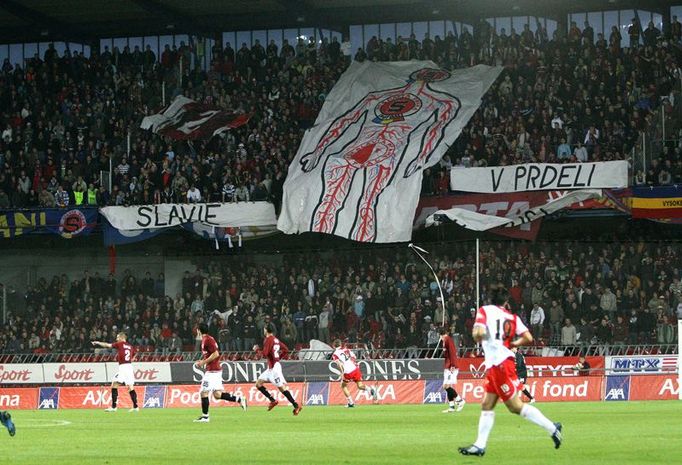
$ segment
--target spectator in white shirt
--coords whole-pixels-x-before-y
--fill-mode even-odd
[[[187,194],[187,199],[189,203],[197,203],[201,202],[201,194],[198,188],[194,185],[192,185],[188,191]]]
[[[543,333],[545,317],[545,313],[543,308],[539,306],[539,304],[535,303],[531,312],[530,317],[530,323],[533,329],[533,333],[537,339],[538,338],[542,337]]]
[[[576,158],[578,162],[587,162],[588,158],[588,154],[587,149],[580,143],[582,142],[578,142],[577,146],[575,148],[573,153]]]

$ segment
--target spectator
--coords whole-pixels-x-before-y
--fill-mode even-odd
[[[202,201],[201,193],[197,187],[193,184],[192,184],[190,188],[187,192],[187,199],[188,203],[198,203]]]
[[[59,185],[56,192],[55,197],[55,206],[62,208],[68,207],[69,203],[69,196],[67,192],[65,191],[61,185]]]
[[[564,326],[562,327],[561,336],[561,345],[568,346],[576,345],[577,341],[576,327],[572,323],[570,319],[566,318]]]
[[[534,302],[530,317],[530,323],[533,329],[533,334],[538,338],[542,338],[544,333],[544,326],[545,316],[544,309]]]

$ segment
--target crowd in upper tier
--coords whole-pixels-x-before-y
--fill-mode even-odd
[[[195,327],[204,321],[224,351],[248,351],[261,340],[265,324],[274,324],[279,337],[292,348],[305,346],[314,338],[328,343],[337,337],[374,348],[434,347],[438,340],[438,328],[445,323],[462,347],[472,347],[471,332],[475,315],[475,252],[471,244],[458,243],[432,247],[433,264],[442,286],[444,306],[434,276],[403,247],[351,253],[301,253],[281,256],[267,264],[264,257],[243,255],[224,260],[203,258],[195,270],[187,271],[179,282],[169,282],[165,276],[127,270],[110,277],[86,271],[38,279],[37,285],[8,293],[9,319],[0,331],[0,353],[90,352],[90,340],[114,340],[117,331],[126,330],[129,341],[143,350],[170,353],[196,349]],[[511,295],[510,305],[530,329],[539,345],[584,346],[615,344],[672,344],[676,339],[676,319],[682,317],[682,285],[680,281],[682,250],[679,244],[664,245],[640,242],[578,243],[522,243],[501,242],[481,244],[480,304],[488,303],[491,286],[506,285]]]
[[[402,60],[429,59],[450,70],[480,63],[503,65],[506,70],[485,97],[482,105],[439,164],[427,171],[423,183],[424,195],[448,193],[448,168],[533,162],[594,161],[627,158],[639,132],[647,127],[660,104],[673,111],[672,89],[680,76],[679,21],[672,24],[672,40],[665,40],[653,24],[631,33],[628,47],[622,47],[618,28],[608,36],[596,35],[587,23],[583,29],[572,23],[567,34],[548,37],[543,25],[498,33],[485,22],[457,35],[371,39],[351,57],[346,43],[328,40],[277,44],[218,44],[210,51],[212,58],[208,72],[195,65],[196,52],[187,44],[165,49],[158,58],[151,50],[103,50],[88,57],[69,51],[60,56],[53,47],[20,65],[5,60],[0,71],[0,209],[40,206],[152,204],[162,202],[269,200],[280,204],[285,175],[305,130],[313,124],[326,96],[351,60]],[[139,129],[141,119],[178,94],[228,109],[254,114],[248,124],[221,137],[193,144],[169,140]],[[672,142],[650,166],[647,181],[658,185],[682,182],[682,149]],[[112,191],[106,173],[112,165]]]

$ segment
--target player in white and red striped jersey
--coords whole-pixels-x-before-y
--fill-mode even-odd
[[[341,384],[342,390],[347,399],[347,408],[354,408],[354,402],[348,388],[348,383],[355,382],[359,391],[368,391],[372,397],[373,401],[377,402],[377,394],[374,389],[364,384],[362,380],[362,374],[360,368],[357,363],[355,354],[343,345],[341,339],[336,339],[333,344],[335,350],[332,355],[332,359],[337,365],[342,375]]]
[[[129,394],[134,407],[129,410],[132,412],[138,412],[137,394],[134,388],[134,373],[132,365],[132,361],[135,351],[133,346],[127,342],[127,335],[123,332],[119,332],[116,337],[116,342],[112,343],[107,343],[93,340],[91,345],[109,349],[114,348],[117,352],[116,358],[119,365],[119,369],[113,379],[111,387],[112,406],[104,410],[107,412],[114,412],[117,410],[118,388],[120,384],[126,385],[129,390]]]
[[[486,371],[485,396],[482,403],[482,410],[478,430],[478,438],[472,445],[458,448],[462,455],[484,456],[488,438],[494,424],[494,409],[499,398],[503,401],[511,413],[518,414],[541,427],[550,434],[556,449],[560,447],[562,440],[562,423],[554,423],[545,417],[536,407],[524,403],[518,395],[519,383],[516,372],[515,357],[511,349],[532,343],[533,338],[528,329],[518,316],[509,311],[509,295],[506,289],[499,287],[492,292],[492,305],[485,305],[478,310],[472,332],[474,340],[481,343],[484,351]]]

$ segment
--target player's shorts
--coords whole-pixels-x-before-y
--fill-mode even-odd
[[[222,371],[206,371],[203,375],[200,388],[200,392],[207,392],[220,391],[224,390],[222,378]]]
[[[485,392],[498,395],[504,402],[510,399],[517,393],[519,386],[519,381],[516,374],[515,363],[514,359],[509,358],[497,366],[493,366],[486,371],[486,375]]]
[[[343,377],[343,381],[350,382],[361,382],[362,380],[362,374],[360,369],[358,366],[353,372],[349,373],[344,373]]]
[[[274,385],[279,388],[286,385],[286,381],[284,377],[283,377],[281,365],[278,361],[273,367],[274,368],[269,368],[260,374],[258,380],[266,381]]]
[[[452,371],[449,369],[444,369],[443,376],[444,381],[443,382],[444,385],[455,385],[457,382],[458,375],[459,371],[460,370],[456,369]]]
[[[519,386],[525,385],[527,382],[527,378],[525,377],[521,377],[517,380],[519,381]]]
[[[119,364],[119,369],[115,376],[114,375],[113,381],[119,384],[124,385],[131,387],[135,384],[133,367],[129,362],[124,364]]]

